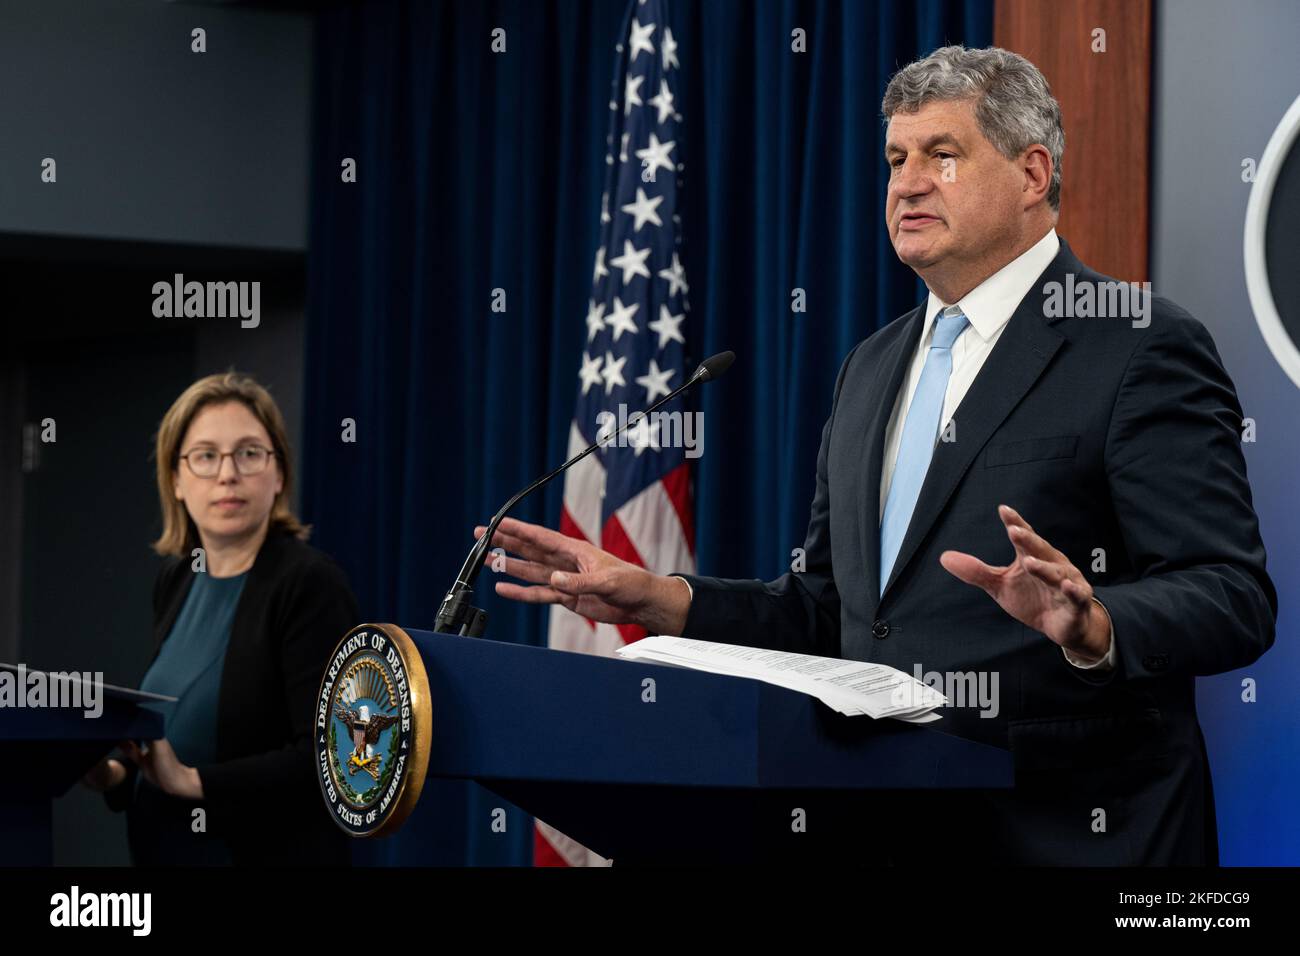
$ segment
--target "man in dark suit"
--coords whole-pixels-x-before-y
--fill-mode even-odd
[[[886,92],[887,225],[897,254],[927,282],[929,300],[857,345],[841,368],[822,438],[803,569],[769,582],[649,574],[579,541],[520,522],[504,522],[497,544],[516,554],[505,570],[535,585],[497,584],[498,594],[525,601],[559,603],[596,620],[639,623],[653,632],[851,658],[997,688],[996,700],[944,708],[943,730],[1011,749],[1018,779],[1014,792],[957,795],[913,805],[911,839],[977,859],[1020,863],[1217,864],[1217,839],[1209,768],[1194,703],[1194,678],[1247,666],[1272,645],[1277,608],[1239,445],[1243,412],[1205,327],[1169,301],[1137,292],[1086,267],[1055,234],[1064,141],[1058,107],[1038,69],[1015,53],[947,47],[899,71]]]

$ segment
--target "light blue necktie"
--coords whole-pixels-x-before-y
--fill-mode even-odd
[[[951,347],[968,323],[967,318],[956,305],[945,308],[937,316],[932,340],[920,377],[907,413],[898,455],[887,498],[881,525],[880,592],[884,591],[910,521],[939,436],[939,426],[952,365]]]

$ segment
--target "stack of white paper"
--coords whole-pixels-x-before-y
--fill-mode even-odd
[[[842,714],[853,716],[888,717],[912,723],[925,723],[942,718],[931,711],[948,703],[946,695],[901,671],[884,665],[666,636],[648,637],[616,650],[621,657],[674,665],[707,672],[755,679],[811,695]]]

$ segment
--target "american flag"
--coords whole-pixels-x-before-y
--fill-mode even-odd
[[[683,383],[688,286],[680,256],[680,219],[676,211],[681,169],[674,87],[678,67],[677,46],[667,22],[666,0],[633,0],[623,24],[609,106],[607,170],[579,378],[576,407],[569,438],[570,457],[597,440],[608,412],[618,425]],[[695,570],[689,459],[672,434],[660,434],[653,421],[630,431],[625,447],[605,446],[566,472],[560,528],[563,533],[586,540],[623,559],[659,573]],[[611,656],[618,647],[646,636],[640,627],[596,623],[556,605],[550,610],[549,647]],[[539,820],[535,840],[536,865],[599,865],[607,861]],[[659,410],[684,416],[687,411],[680,397]]]

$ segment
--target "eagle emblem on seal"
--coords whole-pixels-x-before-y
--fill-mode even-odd
[[[377,783],[382,765],[383,755],[374,751],[383,731],[397,722],[398,717],[379,713],[371,714],[368,706],[364,704],[355,709],[336,704],[335,714],[351,731],[354,748],[347,761],[347,769],[350,774],[362,771],[367,772]]]

